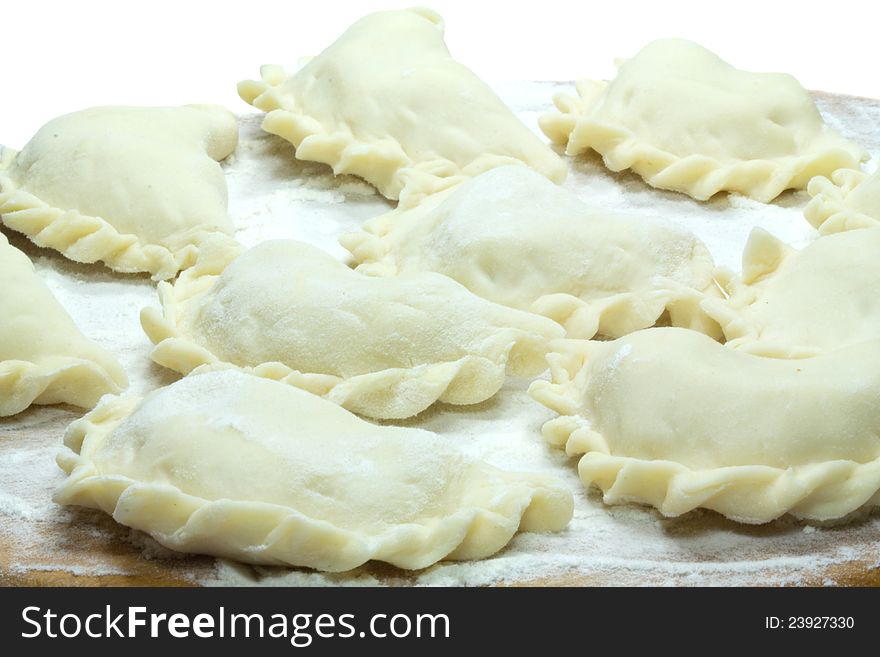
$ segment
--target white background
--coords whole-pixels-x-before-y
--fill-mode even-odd
[[[249,108],[234,93],[238,80],[258,77],[258,67],[265,63],[292,64],[302,56],[317,54],[357,18],[376,9],[411,6],[414,1],[286,0],[150,0],[143,2],[12,0],[3,3],[0,57],[0,143],[20,148],[35,130],[52,117],[89,106],[107,104],[182,104],[192,102],[215,102],[240,112]],[[426,3],[446,18],[447,41],[454,56],[487,80],[613,78],[613,58],[630,56],[654,37],[677,36],[697,40],[740,68],[791,72],[808,88],[880,98],[878,27],[870,1],[836,2],[730,0],[726,2],[681,0],[634,1],[546,0],[524,1],[435,0]]]

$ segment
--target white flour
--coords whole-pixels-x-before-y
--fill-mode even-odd
[[[459,444],[464,450],[508,469],[549,471],[563,478],[575,493],[576,515],[568,530],[554,535],[520,534],[496,557],[473,563],[443,563],[413,575],[378,563],[341,575],[248,566],[170,552],[143,534],[121,527],[99,511],[59,508],[51,502],[51,492],[64,477],[54,462],[65,426],[81,412],[68,407],[35,407],[12,418],[0,419],[0,534],[4,545],[13,547],[6,564],[0,551],[0,579],[36,570],[89,576],[164,575],[208,585],[343,585],[370,586],[379,584],[474,585],[542,580],[550,583],[740,585],[744,584],[835,583],[846,564],[857,561],[879,567],[876,548],[880,517],[875,515],[838,528],[813,528],[786,519],[760,527],[741,526],[706,511],[666,520],[652,510],[639,507],[605,507],[598,495],[585,491],[576,476],[575,461],[543,443],[539,427],[553,414],[526,396],[527,381],[513,381],[495,398],[472,408],[437,407],[404,424],[432,430]],[[392,207],[367,184],[350,177],[335,178],[326,166],[295,161],[290,145],[259,130],[259,115],[242,118],[241,145],[227,168],[231,214],[246,245],[281,236],[307,241],[343,259],[348,254],[336,242],[337,237]],[[817,235],[800,214],[807,199],[805,193],[788,193],[769,206],[738,197],[720,197],[702,204],[682,195],[651,190],[634,175],[607,173],[596,156],[570,160],[571,172],[565,186],[582,197],[610,208],[656,216],[695,232],[708,246],[718,263],[736,269],[750,228],[760,225],[794,246],[802,246]],[[131,377],[131,392],[138,395],[177,378],[149,361],[150,345],[137,322],[141,306],[157,304],[153,283],[145,276],[117,276],[102,267],[75,264],[4,229],[11,242],[31,255],[38,270],[84,332],[117,356]],[[819,106],[833,127],[869,148],[875,156],[880,152],[880,101],[819,97]],[[497,90],[532,128],[556,91],[572,92],[569,84],[517,82],[500,85]]]

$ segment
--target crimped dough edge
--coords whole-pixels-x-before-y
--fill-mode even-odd
[[[58,464],[69,476],[54,493],[55,502],[98,508],[111,515],[118,523],[146,532],[164,546],[173,550],[227,557],[253,564],[299,566],[334,572],[348,571],[374,559],[405,569],[422,569],[441,559],[460,560],[486,558],[504,547],[517,531],[560,531],[570,520],[573,501],[550,477],[542,475],[512,475],[483,464],[477,474],[484,480],[474,501],[448,518],[398,525],[368,538],[328,522],[306,516],[289,507],[270,503],[208,499],[187,495],[172,485],[141,482],[124,476],[99,473],[89,456],[137,406],[140,400],[132,397],[107,397],[97,408],[69,426],[64,440],[69,449],[58,455]],[[229,524],[235,524],[239,531],[227,532]]]
[[[772,340],[765,337],[765,327],[749,319],[746,312],[758,299],[766,284],[777,274],[787,267],[803,251],[794,249],[762,228],[754,228],[749,235],[742,257],[742,275],[738,276],[728,271],[719,269],[717,279],[724,292],[724,298],[704,299],[701,303],[704,312],[721,326],[727,347],[746,353],[769,358],[792,359],[808,358],[821,354],[825,350],[812,344],[800,344],[782,339]]]
[[[764,357],[785,359],[806,358],[817,355],[822,351],[813,346],[769,341],[761,337],[762,328],[749,320],[745,312],[757,299],[762,281],[784,267],[797,252],[765,230],[756,227],[750,234],[742,255],[742,275],[738,276],[729,271],[719,270],[717,278],[725,293],[723,298],[704,299],[701,303],[703,310],[720,325],[728,348]]]
[[[267,113],[262,122],[262,130],[280,137],[294,145],[296,159],[328,164],[336,175],[347,174],[359,176],[374,186],[387,198],[400,201],[399,207],[415,207],[425,197],[452,187],[483,172],[508,164],[526,165],[521,160],[511,157],[486,153],[463,167],[448,159],[441,158],[414,164],[396,141],[390,138],[376,139],[369,143],[358,141],[350,131],[329,131],[317,120],[294,107],[288,107],[279,89],[285,78],[284,68],[274,65],[261,66],[261,80],[249,80],[238,83],[238,92],[243,101]]]
[[[814,176],[828,174],[838,169],[857,169],[868,155],[856,147],[844,147],[848,143],[841,138],[841,146],[806,155],[769,159],[761,159],[725,164],[715,158],[696,154],[682,158],[643,141],[625,126],[590,119],[587,114],[606,86],[604,82],[585,80],[576,83],[581,99],[565,94],[556,94],[553,99],[559,113],[547,113],[540,118],[540,128],[554,143],[565,144],[567,155],[577,155],[590,148],[601,154],[606,167],[616,173],[630,168],[653,187],[683,193],[703,202],[721,191],[738,193],[760,202],[769,203],[787,189],[803,189]]]
[[[569,456],[583,455],[578,464],[579,476],[586,487],[596,487],[602,491],[604,502],[610,505],[632,503],[651,505],[666,517],[676,517],[700,508],[716,511],[732,520],[746,524],[764,524],[788,514],[800,520],[820,522],[839,519],[862,508],[880,505],[880,458],[863,463],[842,459],[789,467],[785,469],[763,465],[730,466],[695,470],[674,461],[658,459],[650,460],[612,455],[606,440],[589,426],[589,420],[578,414],[578,401],[584,382],[580,373],[592,350],[589,343],[575,344],[582,341],[559,342],[559,351],[548,355],[555,383],[541,380],[533,383],[528,392],[535,400],[561,415],[543,425],[542,433],[548,443],[564,449]]]
[[[197,227],[175,235],[171,239],[177,245],[171,248],[157,244],[143,244],[134,234],[123,234],[102,218],[82,214],[75,210],[65,210],[53,207],[18,187],[7,172],[18,152],[0,146],[0,218],[5,225],[25,235],[38,246],[55,249],[71,260],[83,263],[103,262],[112,270],[123,273],[150,273],[154,281],[172,278],[180,271],[193,265],[197,259],[200,246],[208,236],[223,235],[216,231]]]
[[[155,346],[150,356],[156,363],[185,375],[197,369],[201,371],[232,368],[292,385],[324,397],[357,414],[376,419],[405,419],[418,414],[438,401],[456,405],[467,405],[481,402],[494,396],[503,385],[512,353],[522,341],[528,351],[532,350],[528,342],[513,338],[496,341],[494,359],[482,356],[468,355],[453,361],[424,364],[409,368],[392,368],[346,378],[326,374],[301,372],[279,362],[269,362],[250,367],[242,367],[223,361],[180,331],[178,323],[183,305],[208,292],[219,275],[244,250],[240,245],[221,242],[209,242],[195,265],[182,273],[173,285],[163,281],[158,287],[161,309],[145,307],[141,313],[141,325]],[[536,353],[519,354],[527,361],[538,361]],[[509,329],[513,335],[526,335],[523,330]]]
[[[723,293],[714,279],[705,290],[697,290],[670,280],[667,288],[654,290],[645,293],[623,292],[596,301],[586,301],[568,293],[557,293],[544,295],[535,300],[527,310],[536,314],[552,319],[565,328],[567,337],[589,339],[599,335],[619,337],[633,331],[652,326],[668,311],[672,325],[699,331],[719,340],[722,334],[714,318],[708,316],[701,305],[703,300],[721,297]],[[393,211],[365,222],[360,230],[342,235],[338,242],[353,255],[356,271],[372,276],[389,277],[400,273],[388,239],[394,228]]]
[[[127,379],[115,380],[111,373],[95,362],[87,359],[65,356],[56,356],[43,363],[37,363],[21,360],[0,361],[0,417],[15,415],[33,404],[43,405],[61,403],[67,403],[83,408],[92,409],[104,394],[113,393],[118,395],[127,385]]]
[[[863,213],[849,207],[848,198],[851,193],[870,176],[862,171],[843,168],[830,173],[830,178],[823,176],[816,176],[808,182],[807,191],[811,198],[804,210],[804,215],[808,222],[823,235],[857,229],[874,227],[880,225],[880,219]]]

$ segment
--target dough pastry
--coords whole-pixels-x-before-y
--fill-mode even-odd
[[[572,156],[593,149],[602,155],[606,166],[613,171],[632,169],[654,187],[682,192],[703,201],[720,191],[736,192],[766,203],[788,188],[803,189],[812,176],[829,174],[837,168],[857,168],[868,154],[824,125],[821,115],[806,90],[789,74],[738,71],[709,51],[690,41],[670,39],[653,42],[620,66],[616,79],[608,84],[584,80],[576,85],[580,98],[560,95],[553,99],[560,113],[542,116],[540,126],[555,143],[566,144],[566,152]]]
[[[479,559],[504,548],[516,531],[559,531],[569,523],[573,508],[572,494],[550,475],[509,473],[468,457],[438,435],[423,430],[373,425],[308,392],[231,369],[189,376],[144,398],[108,397],[96,409],[69,427],[64,441],[71,450],[59,455],[59,464],[70,475],[55,493],[56,502],[100,508],[124,525],[147,532],[162,545],[175,550],[227,557],[250,563],[309,567],[329,571],[345,571],[374,558],[409,570],[426,567],[441,559]]]
[[[807,189],[812,198],[803,212],[809,223],[825,234],[880,225],[880,170],[869,176],[863,172],[850,169],[840,169],[832,174],[830,179],[821,176],[811,179]]]
[[[544,314],[564,325],[570,337],[591,338],[597,333],[615,337],[653,325],[667,309],[672,323],[721,336],[717,325],[700,310],[699,301],[708,294],[720,294],[713,280],[714,261],[705,246],[693,235],[664,225],[595,208],[524,167],[508,166],[489,171],[450,191],[430,197],[413,209],[393,211],[368,222],[363,231],[344,236],[341,241],[360,264],[358,270],[369,274],[386,276],[434,270],[458,281],[478,295],[495,302]]]
[[[23,233],[39,245],[56,249],[74,261],[90,263],[100,261],[119,272],[150,272],[154,279],[168,278],[194,262],[205,235],[234,231],[227,214],[227,188],[219,162],[233,152],[237,143],[236,117],[222,107],[202,105],[171,108],[98,107],[55,118],[40,129],[20,153],[6,148],[0,156],[0,214],[5,225]]]
[[[163,310],[148,308],[142,312],[142,325],[156,347],[152,356],[156,362],[184,374],[203,364],[225,363],[252,368],[259,375],[282,380],[324,396],[354,412],[374,418],[406,418],[417,414],[438,400],[453,404],[472,404],[491,398],[503,384],[506,368],[515,375],[534,376],[544,370],[548,342],[564,335],[562,327],[545,318],[493,304],[473,295],[454,281],[435,273],[421,273],[387,280],[360,275],[317,248],[291,240],[266,241],[245,252],[225,244],[206,247],[196,266],[183,272],[174,286],[163,282],[158,288]]]
[[[651,505],[667,516],[677,516],[702,506],[741,522],[762,524],[785,514],[816,521],[837,520],[863,506],[880,503],[880,339],[849,346],[810,359],[790,360],[764,358],[729,349],[698,333],[679,328],[653,328],[610,342],[571,341],[549,357],[553,382],[537,381],[531,387],[533,397],[562,415],[544,425],[545,438],[573,455],[584,454],[578,466],[582,482],[602,489],[606,503],[638,502]]]
[[[0,416],[11,416],[34,404],[67,403],[86,408],[92,408],[103,394],[119,392],[128,385],[127,376],[114,358],[83,335],[37,274],[26,255],[9,244],[5,236],[0,232],[0,380]]]
[[[880,338],[880,228],[838,234],[820,238],[798,253],[762,229],[756,228],[751,234],[743,256],[743,276],[724,282],[730,298],[704,300],[703,307],[722,327],[729,347],[769,357],[798,358],[811,356],[840,347]]]
[[[482,80],[450,57],[443,39],[443,18],[426,8],[373,13],[355,23],[333,44],[291,76],[278,66],[263,66],[260,80],[239,83],[239,95],[247,102],[267,113],[262,128],[296,145],[296,158],[329,164],[337,174],[345,173],[358,175],[377,187],[383,195],[412,205],[422,196],[498,165],[521,161],[558,183],[566,177],[566,164],[513,114]]]

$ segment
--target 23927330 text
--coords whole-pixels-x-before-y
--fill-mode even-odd
[[[772,616],[764,616],[765,629],[852,629],[856,626],[853,616],[788,616],[784,617]]]

